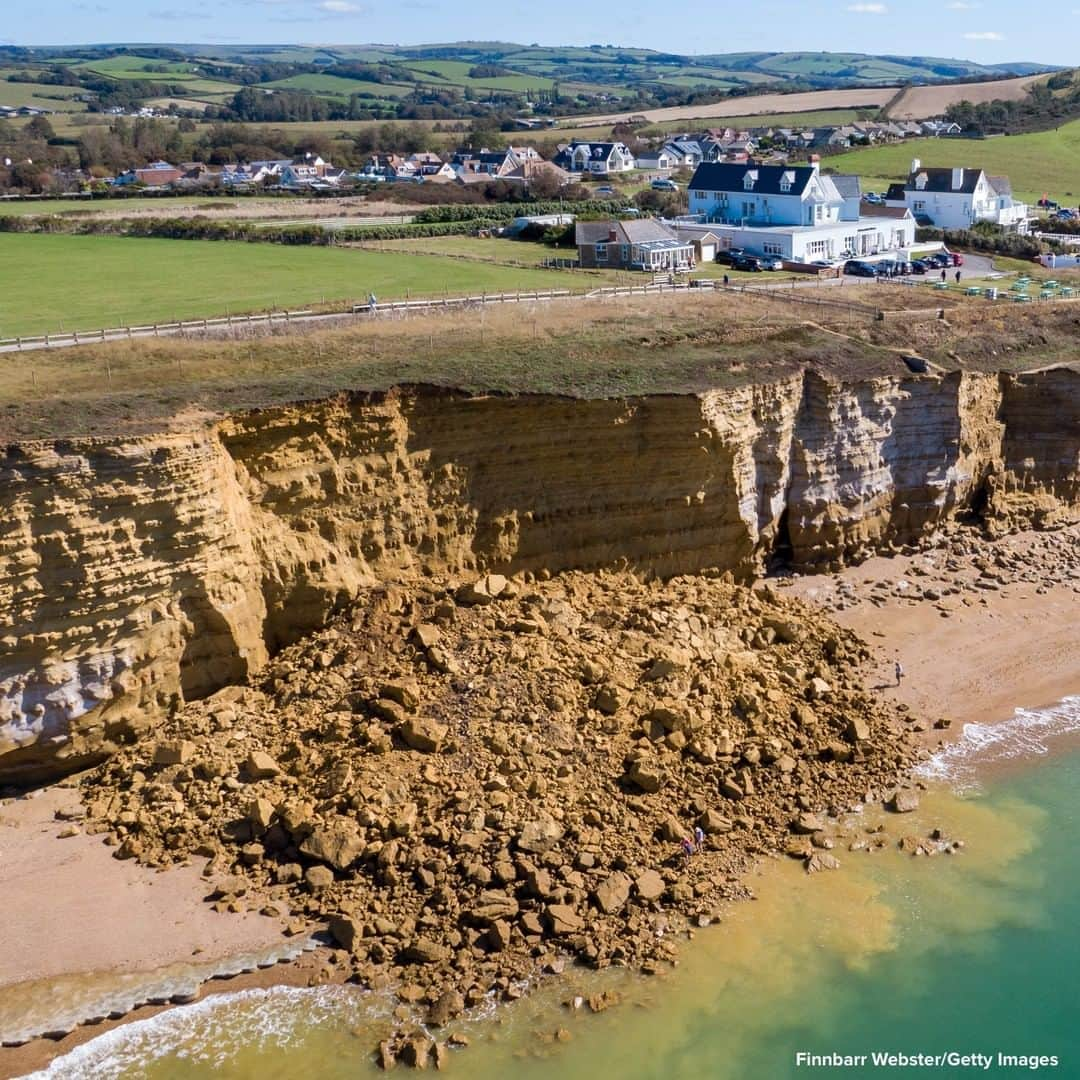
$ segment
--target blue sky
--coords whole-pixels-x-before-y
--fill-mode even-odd
[[[595,43],[647,47],[682,53],[820,50],[947,56],[988,63],[1024,60],[1063,64],[1076,63],[1080,7],[1045,7],[1046,21],[1025,17],[1029,10],[1010,0],[754,0],[738,3],[727,0],[422,0],[4,0],[0,42],[25,45],[109,42],[268,43],[360,44],[373,42],[411,44],[478,39],[554,45]]]

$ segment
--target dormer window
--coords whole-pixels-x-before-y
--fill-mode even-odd
[[[780,181],[780,190],[783,192],[790,192],[792,186],[795,178],[794,173],[790,171],[785,171],[782,175]]]
[[[754,187],[759,175],[757,170],[748,170],[744,177],[744,190],[748,191],[753,190]]]

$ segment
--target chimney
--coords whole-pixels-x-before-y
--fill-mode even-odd
[[[911,174],[918,172],[921,167],[921,159],[917,158],[913,158],[911,162],[911,166],[910,170]]]
[[[608,243],[616,243],[618,234],[615,226],[611,225],[609,228],[608,237]]]
[[[958,191],[963,187],[964,177],[964,168],[952,168],[952,188],[954,191]]]
[[[819,154],[811,154],[809,157],[809,163],[811,168],[815,173],[819,171],[821,158]]]

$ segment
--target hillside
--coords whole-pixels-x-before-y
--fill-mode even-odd
[[[898,120],[913,120],[944,115],[947,109],[964,101],[975,104],[997,100],[1010,101],[1021,101],[1028,95],[1030,87],[1043,79],[1043,75],[1030,75],[1011,79],[976,83],[958,82],[941,85],[908,87],[888,109],[888,117]]]

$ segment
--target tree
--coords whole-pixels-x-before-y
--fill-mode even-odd
[[[33,138],[39,139],[46,142],[55,138],[56,135],[52,125],[46,116],[40,115],[36,115],[30,119],[25,128],[26,133]]]

